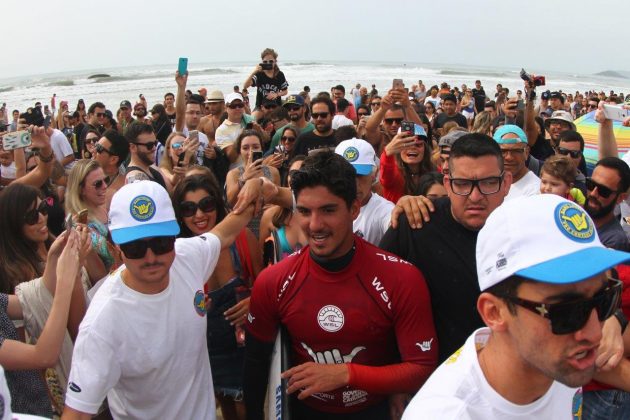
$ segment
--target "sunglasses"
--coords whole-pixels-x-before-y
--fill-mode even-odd
[[[84,142],[87,144],[90,144],[95,142],[98,141],[99,138],[97,137],[92,137],[88,138],[86,137]]]
[[[233,109],[237,109],[244,108],[244,104],[240,103],[236,104],[233,104],[227,105],[228,108]]]
[[[103,187],[104,185],[107,186],[107,179],[105,178],[101,179],[100,179],[92,183],[92,185],[95,189],[99,189]]]
[[[106,115],[106,113],[96,113],[95,115],[100,118],[103,117],[107,116]]]
[[[273,109],[277,108],[277,105],[275,104],[269,104],[265,105],[262,105],[263,108],[269,109]]]
[[[183,217],[191,217],[195,215],[198,209],[205,213],[209,213],[216,210],[216,206],[215,201],[212,197],[208,196],[203,198],[197,203],[190,201],[185,201],[179,204],[179,208],[180,212]]]
[[[403,118],[385,118],[384,121],[386,124],[390,125],[394,123],[400,125],[403,120]]]
[[[588,108],[590,109],[594,109],[598,107],[598,105],[596,104],[588,104]]]
[[[38,223],[39,219],[39,214],[46,216],[48,215],[48,209],[49,211],[48,205],[46,201],[42,201],[37,207],[26,212],[24,216],[24,220],[26,224],[30,225],[34,225]]]
[[[294,142],[296,139],[296,137],[288,136],[282,136],[281,138],[281,142],[282,141]]]
[[[292,106],[288,106],[286,107],[288,111],[299,111],[301,108],[302,107],[298,105],[294,105]]]
[[[112,155],[112,152],[106,148],[101,144],[100,143],[96,143],[95,146],[95,152],[99,154],[104,152],[109,154]]]
[[[152,141],[154,142],[141,143],[143,142],[130,142],[133,144],[140,146],[145,146],[148,151],[150,151],[159,143],[156,141]]]
[[[592,180],[592,178],[586,178],[585,183],[588,191],[593,191],[596,187],[598,191],[598,193],[602,198],[606,198],[610,197],[613,193],[617,193],[617,191],[610,188],[606,186],[600,184]]]
[[[575,159],[579,157],[581,155],[581,151],[577,150],[572,150],[560,147],[557,147],[556,150],[558,154],[565,156],[569,155],[570,157]]]
[[[262,63],[265,64],[272,64],[276,61],[272,60],[263,60]]]
[[[138,240],[119,245],[121,250],[126,257],[130,259],[139,259],[145,257],[147,250],[150,248],[155,255],[162,255],[173,251],[176,237],[171,236],[165,237],[156,237],[146,240]]]
[[[373,102],[369,105],[374,106],[379,106],[382,104],[379,102]]]
[[[172,143],[171,146],[172,149],[177,150],[183,147],[183,142],[179,142],[177,143]]]
[[[319,118],[323,119],[328,118],[328,116],[331,114],[328,112],[322,112],[320,113],[312,113],[312,118],[315,119],[319,119]]]
[[[560,335],[573,333],[583,328],[589,320],[592,310],[595,309],[601,323],[613,315],[620,305],[621,300],[622,284],[621,280],[609,279],[607,286],[592,297],[565,302],[550,304],[531,301],[516,297],[510,296],[500,296],[504,299],[528,310],[550,320],[552,333],[556,335]]]

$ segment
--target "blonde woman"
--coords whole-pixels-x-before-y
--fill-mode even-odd
[[[198,141],[189,141],[182,132],[173,132],[167,138],[165,144],[165,152],[160,162],[159,168],[160,172],[167,182],[174,189],[178,182],[184,177],[189,165],[198,149]]]
[[[468,128],[471,129],[476,112],[475,101],[472,95],[472,91],[467,88],[461,101],[461,112],[467,120]]]
[[[470,132],[480,133],[492,136],[492,114],[488,111],[481,111],[476,117],[473,124],[472,131]]]

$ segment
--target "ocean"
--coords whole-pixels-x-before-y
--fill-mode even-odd
[[[163,100],[164,93],[177,91],[174,75],[178,63],[170,65],[157,65],[101,69],[0,79],[0,103],[6,102],[9,110],[18,109],[22,111],[36,102],[49,103],[54,92],[57,96],[57,101],[68,100],[72,111],[81,97],[88,107],[94,101],[104,102],[108,109],[116,111],[120,102],[125,99],[135,103],[142,92],[150,106]],[[329,91],[332,86],[339,84],[345,85],[349,98],[351,89],[357,82],[370,88],[373,83],[382,94],[390,88],[394,78],[402,78],[407,88],[421,79],[427,87],[446,81],[453,86],[460,86],[464,83],[472,87],[476,79],[480,79],[488,95],[494,95],[496,83],[501,83],[512,92],[524,86],[519,77],[520,68],[493,68],[468,65],[380,63],[306,62],[280,62],[279,66],[289,82],[289,93],[299,93],[305,85],[310,86],[312,95],[320,91]],[[234,85],[241,85],[257,63],[234,62],[230,63],[189,63],[189,78],[187,88],[195,92],[203,86],[210,91],[218,89],[226,93],[231,92]],[[585,74],[536,71],[535,73],[546,76],[546,88],[571,93],[590,90],[630,93],[630,78],[609,77]],[[94,74],[109,74],[107,78],[89,79]],[[253,90],[249,97],[253,100]]]

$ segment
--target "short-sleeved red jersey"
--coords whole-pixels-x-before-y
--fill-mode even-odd
[[[262,272],[255,283],[252,294],[248,319],[248,331],[260,341],[273,342],[280,324],[285,325],[291,338],[291,365],[296,366],[309,361],[320,363],[353,363],[370,366],[380,366],[406,362],[435,367],[437,360],[437,346],[428,290],[422,275],[413,265],[368,243],[355,235],[355,254],[350,264],[340,272],[327,272],[310,257],[308,247]],[[359,411],[383,400],[384,395],[372,395],[361,389],[346,387],[334,391],[316,394],[303,402],[320,411],[339,413]]]

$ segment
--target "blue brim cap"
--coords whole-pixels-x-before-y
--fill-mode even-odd
[[[375,165],[363,164],[352,164],[352,165],[355,169],[356,173],[359,175],[370,175],[374,169]]]
[[[575,252],[552,260],[537,264],[515,272],[518,275],[530,279],[543,282],[557,284],[565,284],[579,282],[585,280],[603,272],[617,265],[630,260],[630,254],[612,249],[599,247],[592,247]]]
[[[111,234],[114,244],[123,244],[140,239],[165,236],[177,236],[180,232],[180,228],[177,222],[173,220],[164,222],[149,224],[144,224],[112,230],[111,229]]]

